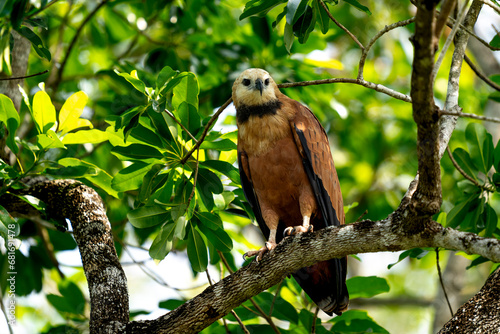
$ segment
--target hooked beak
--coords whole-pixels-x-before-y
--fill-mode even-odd
[[[260,92],[261,97],[263,92],[264,86],[263,87],[263,82],[260,78],[256,80],[255,84],[255,88],[259,90]]]

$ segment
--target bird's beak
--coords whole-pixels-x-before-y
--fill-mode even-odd
[[[260,95],[262,96],[263,90],[264,89],[263,82],[261,79],[257,79],[255,83],[255,88],[259,90],[260,91]]]

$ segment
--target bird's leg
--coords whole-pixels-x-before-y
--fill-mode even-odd
[[[287,227],[284,231],[284,237],[289,236],[305,232],[312,232],[313,230],[313,225],[310,225],[310,216],[303,216],[303,224],[301,225],[296,226],[292,227]]]
[[[249,251],[244,254],[243,257],[245,260],[247,257],[251,257],[256,255],[256,262],[258,262],[262,259],[264,254],[269,251],[270,251],[276,247],[276,229],[271,229],[269,238],[264,247],[263,247],[258,250]]]

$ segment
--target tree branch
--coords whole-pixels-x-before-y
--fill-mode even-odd
[[[394,251],[419,247],[440,247],[461,250],[467,253],[478,253],[496,262],[500,261],[500,241],[496,239],[485,239],[471,233],[466,233],[443,227],[432,220],[416,233],[412,234],[401,228],[407,218],[401,219],[404,215],[391,215],[385,220],[373,222],[368,220],[343,226],[339,228],[331,227],[311,233],[307,233],[287,238],[258,263],[253,262],[210,287],[178,308],[155,320],[130,322],[127,326],[126,333],[196,333],[230,312],[235,307],[264,290],[278,283],[285,277],[300,268],[335,257],[342,257],[348,254],[369,252]]]

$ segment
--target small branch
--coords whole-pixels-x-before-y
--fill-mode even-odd
[[[462,117],[470,118],[478,120],[496,123],[500,123],[500,118],[491,117],[476,115],[477,114],[458,112],[454,111],[440,110],[439,113],[441,115],[446,115]]]
[[[451,317],[453,317],[453,312],[447,293],[444,284],[442,276],[442,274],[439,262],[439,248],[437,248],[435,249],[436,255],[436,262],[437,270],[441,286],[451,314]]]
[[[166,109],[165,108],[165,113],[171,117],[182,129],[184,131],[191,137],[196,144],[198,141],[189,131],[172,113]]]
[[[466,32],[471,36],[473,37],[482,44],[488,48],[493,51],[499,51],[500,47],[495,47],[490,45],[488,42],[481,38],[476,34],[474,32],[472,29],[462,25],[461,24],[460,29]],[[447,23],[447,25],[452,28],[455,23],[455,19],[451,17],[449,17],[449,21],[451,21]],[[479,0],[480,4],[481,3],[483,2]]]
[[[448,145],[446,149],[446,150],[451,161],[457,171],[465,178],[471,182],[476,186],[480,188],[483,188],[483,186],[481,185],[474,179],[465,172],[458,164],[454,158],[450,149]]]
[[[435,81],[437,74],[447,52],[460,26],[464,20],[467,11],[466,11],[469,0],[465,0],[463,5],[458,15],[458,19],[453,26],[452,30],[448,36],[436,62],[433,69],[432,76],[432,81]],[[439,15],[440,18],[443,13],[442,11]],[[447,0],[447,2],[451,2],[451,0]],[[441,33],[439,31],[439,36]]]
[[[25,79],[28,78],[37,76],[42,75],[50,71],[48,70],[46,70],[35,74],[24,76],[18,77],[0,78],[0,81],[15,80]]]
[[[369,42],[367,46],[363,49],[362,54],[360,58],[358,69],[358,75],[357,79],[361,81],[363,80],[364,65],[369,51],[376,41],[388,32],[396,28],[408,25],[414,22],[415,16],[407,20],[397,22],[387,26],[387,25],[374,36]]]
[[[319,85],[323,84],[342,83],[348,83],[360,85],[367,88],[383,93],[397,99],[407,102],[411,103],[411,99],[410,96],[404,94],[391,89],[385,86],[364,80],[347,78],[329,78],[331,79],[326,79],[310,81],[306,81],[290,83],[286,83],[278,84],[278,88],[287,88],[301,86]]]
[[[494,82],[475,65],[470,58],[466,55],[464,55],[464,59],[469,66],[475,74],[487,84],[494,89],[498,91],[500,91],[500,85]]]
[[[443,4],[441,6],[441,11],[438,13],[438,17],[436,21],[436,26],[434,34],[434,39],[435,37],[436,42],[439,41],[442,31],[447,22],[451,12],[452,12],[456,5],[457,0],[444,0]]]
[[[490,0],[481,0],[482,2],[490,7],[495,11],[498,13],[496,14],[500,14],[500,6],[494,3]]]
[[[327,14],[330,19],[331,20],[341,29],[349,35],[353,41],[362,49],[360,50],[364,50],[364,47],[354,34],[353,34],[345,27],[339,22],[335,19],[324,2],[323,0],[318,0],[321,5]]]
[[[42,7],[38,10],[28,16],[27,17],[27,18],[31,18],[36,15],[40,13],[48,8],[54,4],[58,2],[58,0],[54,0],[48,3],[43,7]]]
[[[56,91],[62,79],[62,75],[72,50],[76,44],[77,39],[78,39],[84,27],[97,12],[100,8],[104,6],[109,0],[104,0],[98,4],[94,10],[88,15],[80,25],[77,30],[67,50],[64,58],[60,65],[59,70],[58,68],[56,79],[53,87],[54,91]]]
[[[229,98],[217,111],[210,119],[206,125],[204,129],[202,134],[196,143],[188,153],[182,158],[181,163],[181,164],[185,164],[186,162],[191,156],[199,147],[204,140],[209,131],[213,124],[218,118],[223,111],[227,108],[232,101],[232,98]]]

